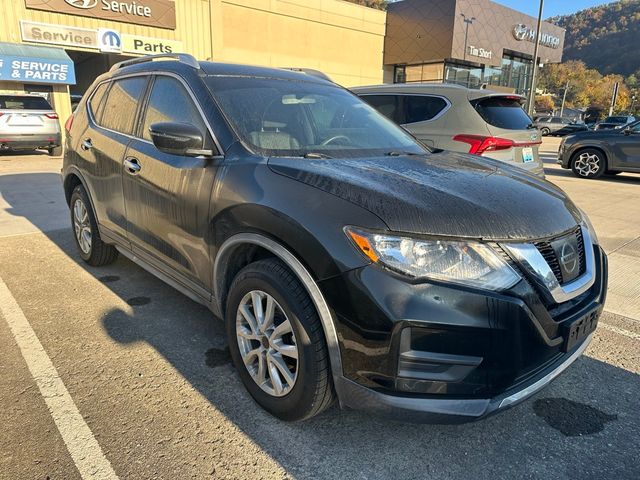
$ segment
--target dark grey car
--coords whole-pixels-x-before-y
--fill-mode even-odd
[[[565,137],[560,146],[558,154],[558,163],[564,168],[571,169],[576,176],[586,178],[597,178],[605,174],[617,174],[623,172],[640,172],[640,120],[622,129],[612,129],[589,132],[583,132]]]

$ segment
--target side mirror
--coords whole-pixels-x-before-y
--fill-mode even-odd
[[[167,122],[153,123],[149,128],[152,141],[156,148],[162,152],[176,155],[189,156],[213,156],[213,150],[204,148],[204,142],[203,133],[194,125],[185,123]]]

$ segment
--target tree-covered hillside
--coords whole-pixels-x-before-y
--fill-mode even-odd
[[[621,0],[608,4],[583,10],[571,15],[556,17],[549,20],[567,29],[563,60],[582,60],[589,68],[593,68],[604,74],[614,73],[626,76],[633,74],[637,76],[640,70],[640,49],[638,45],[640,34],[640,0]]]

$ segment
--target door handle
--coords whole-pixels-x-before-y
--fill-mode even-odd
[[[129,157],[124,160],[124,166],[126,171],[131,175],[135,175],[140,172],[141,168],[142,168],[139,162],[136,158],[130,157]]]
[[[92,148],[93,147],[92,142],[90,138],[87,138],[83,140],[81,144],[81,149],[86,151]]]

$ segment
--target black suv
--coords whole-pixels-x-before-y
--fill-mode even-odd
[[[490,159],[447,152],[431,152],[349,91],[314,75],[284,70],[202,62],[184,54],[165,59],[149,57],[121,62],[94,82],[70,121],[63,172],[65,190],[80,256],[92,266],[105,265],[120,252],[225,319],[231,355],[244,385],[261,406],[283,420],[301,420],[323,411],[337,397],[341,406],[367,410],[410,421],[461,422],[476,419],[519,402],[545,386],[579,357],[589,343],[606,298],[606,259],[588,219],[557,187],[525,172]]]

